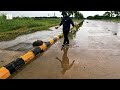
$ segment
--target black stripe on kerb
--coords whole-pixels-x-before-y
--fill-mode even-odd
[[[18,58],[14,61],[13,61],[10,63],[4,66],[5,67],[10,71],[10,74],[14,73],[15,71],[22,67],[25,63],[23,59],[22,58]]]
[[[57,38],[53,38],[54,42],[58,41],[57,40]]]
[[[33,52],[35,56],[43,51],[41,49],[40,47],[37,47],[33,49],[32,52]]]
[[[50,43],[50,42],[44,42],[48,48],[51,44]]]
[[[63,36],[59,35],[58,34],[59,38],[60,38]]]

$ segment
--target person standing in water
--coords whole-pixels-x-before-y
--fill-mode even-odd
[[[54,28],[58,29],[61,25],[63,25],[63,29],[64,41],[62,46],[64,47],[64,45],[70,46],[69,45],[69,41],[68,36],[70,29],[70,25],[71,23],[74,28],[74,24],[72,20],[67,14],[64,10],[62,13],[63,17],[60,24],[58,24],[60,25]]]

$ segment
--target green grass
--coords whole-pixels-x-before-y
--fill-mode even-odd
[[[120,19],[112,19],[109,21],[118,22],[119,24],[120,20]]]
[[[31,19],[20,19],[6,20],[2,18],[0,18],[0,41],[5,41],[15,39],[17,36],[30,33],[42,30],[48,30],[49,27],[57,25],[60,23],[60,19],[54,18],[49,18],[36,20],[29,18]]]
[[[59,24],[61,20],[62,19],[54,18],[43,18],[39,19],[27,18],[18,18],[10,20],[6,20],[4,16],[0,16],[0,41],[6,41],[14,39],[18,36],[25,34],[33,33],[34,32],[44,30],[49,30],[48,28]],[[73,19],[74,22],[78,22],[79,24],[80,20],[74,19]]]

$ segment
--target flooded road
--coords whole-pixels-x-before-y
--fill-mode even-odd
[[[119,71],[120,65],[120,31],[120,23],[92,20],[85,20],[83,23],[82,27],[80,27],[78,31],[73,34],[69,34],[70,44],[69,48],[67,45],[64,49],[61,50],[61,46],[63,41],[63,38],[50,47],[47,51],[42,54],[44,55],[39,56],[34,60],[30,63],[28,64],[16,73],[9,78],[12,79],[119,79],[120,77],[120,69]],[[43,33],[39,33],[39,35],[37,32],[27,37],[26,42],[31,43],[37,38],[37,39],[46,40],[53,36],[53,38],[55,34],[57,35],[62,32],[61,28],[58,30],[49,31],[52,33],[47,33],[47,31],[43,31]],[[36,38],[31,38],[33,37],[31,36],[35,37],[36,34]],[[115,36],[114,33],[118,33]],[[19,55],[23,54],[23,52],[19,54]],[[3,48],[1,45],[0,43],[0,47]],[[41,37],[45,35],[47,36],[43,37]]]
[[[62,31],[61,29],[55,30],[54,27],[51,27],[50,30],[42,31],[38,31],[34,33],[25,35],[22,35],[18,37],[14,40],[8,41],[4,41],[0,42],[0,49],[4,49],[9,47],[17,45],[22,43],[26,43],[31,44],[36,40],[41,40],[46,41],[50,39],[51,38],[52,38],[57,35],[63,32]]]

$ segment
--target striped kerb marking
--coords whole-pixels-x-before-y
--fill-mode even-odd
[[[11,74],[10,74],[9,70],[4,67],[1,67],[0,70],[0,79],[4,79],[8,78]]]
[[[50,43],[50,42],[44,42],[48,48],[51,44]]]
[[[54,42],[58,41],[57,40],[57,38],[53,38]]]
[[[21,58],[17,58],[17,59],[4,66],[4,67],[8,69],[10,73],[11,74],[18,70],[20,68],[25,64],[24,60]]]
[[[56,36],[56,39],[59,40],[59,36]]]
[[[43,45],[39,46],[43,51],[47,49],[47,46],[44,42]]]
[[[58,38],[62,38],[63,34],[62,34],[58,36],[60,37]]]
[[[37,47],[32,50],[32,51],[35,55],[36,56],[37,55],[42,51],[40,47]]]
[[[51,45],[55,42],[53,41],[55,40],[51,39],[49,41]]]
[[[27,63],[35,57],[34,53],[31,51],[28,52],[24,55],[19,58],[22,58],[23,59],[25,63]]]
[[[25,55],[21,56],[19,57],[21,58],[17,58],[14,62],[13,60],[12,62],[8,64],[3,67],[0,68],[0,79],[6,79],[7,78],[13,73],[20,68],[25,64],[32,60],[33,58],[41,52],[42,52],[47,49],[47,47],[53,44],[54,43],[64,35],[62,34],[57,36],[53,39],[51,39],[47,42],[43,43],[43,45],[37,47],[31,51],[27,52]]]

